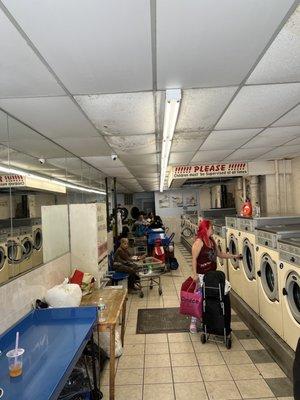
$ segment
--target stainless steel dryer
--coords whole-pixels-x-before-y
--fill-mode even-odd
[[[240,254],[239,235],[237,224],[237,217],[226,217],[226,239],[227,249],[229,253],[234,254]],[[228,272],[229,280],[231,284],[233,290],[242,298],[241,274],[240,261],[237,259],[228,259]]]
[[[8,281],[9,277],[9,266],[7,256],[7,249],[6,245],[7,239],[7,232],[4,230],[0,230],[0,284]]]
[[[227,246],[226,245],[226,226],[225,219],[217,219],[213,220],[213,228],[214,234],[213,234],[218,250],[223,253],[226,253]],[[223,271],[226,277],[227,280],[228,278],[228,266],[227,259],[222,259],[218,257],[217,260],[217,269]]]
[[[22,248],[22,260],[20,263],[20,273],[26,272],[26,271],[30,270],[33,266],[33,261],[32,256],[33,258],[34,245],[32,235],[32,230],[31,226],[23,226],[19,228],[20,230],[20,237],[19,237]]]
[[[33,266],[37,266],[43,263],[43,244],[42,225],[41,218],[31,218],[32,235],[34,247],[32,258]]]
[[[23,258],[23,249],[20,240],[20,229],[18,228],[12,228],[8,234],[7,236],[7,240],[6,244],[7,248],[7,255],[9,267],[9,277],[11,278],[16,276],[20,274],[20,263],[22,262]]]

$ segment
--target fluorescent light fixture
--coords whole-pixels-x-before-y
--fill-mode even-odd
[[[84,192],[91,193],[106,195],[106,192],[100,190],[88,188],[83,186],[71,184],[67,182],[62,180],[58,180],[30,173],[30,172],[13,168],[10,167],[0,166],[0,172],[3,172],[11,174],[26,176],[35,179],[45,181],[65,187]]]
[[[163,137],[162,143],[161,162],[160,185],[160,191],[163,192],[165,177],[168,165],[169,158],[171,146],[177,120],[178,116],[181,98],[181,89],[171,89],[166,91],[165,112],[164,116]]]

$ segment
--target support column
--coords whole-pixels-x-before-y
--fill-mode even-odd
[[[250,179],[251,200],[252,205],[254,206],[257,201],[260,204],[259,184],[259,181],[258,176],[252,176]]]

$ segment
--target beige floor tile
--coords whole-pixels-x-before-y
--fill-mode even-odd
[[[261,363],[255,365],[265,379],[270,378],[281,378],[286,377],[285,373],[283,372],[279,366],[275,363]]]
[[[252,362],[246,351],[232,351],[230,352],[224,352],[222,353],[225,361],[228,365],[241,364],[251,364]]]
[[[141,344],[145,343],[145,335],[143,334],[130,334],[126,333],[124,339],[124,345],[126,346],[128,344]]]
[[[179,307],[179,300],[175,301],[168,301],[164,300],[164,308],[172,308]]]
[[[191,342],[180,342],[176,343],[169,343],[170,348],[170,352],[174,354],[185,353],[194,353],[194,349],[193,346]]]
[[[227,349],[225,345],[226,344],[220,343],[219,342],[218,347],[221,352],[241,351],[245,350],[244,348],[238,339],[233,335],[232,336],[232,345],[231,349]]]
[[[144,366],[144,356],[143,354],[141,355],[122,355],[119,359],[118,369],[124,369],[141,368],[141,370]]]
[[[171,354],[171,360],[172,366],[176,367],[179,366],[197,366],[197,360],[195,354],[191,353],[187,353],[189,354]]]
[[[125,369],[123,370],[118,370],[116,376],[116,385],[121,385],[138,384],[142,384],[143,382],[143,369]]]
[[[191,382],[198,382],[202,381],[202,377],[198,366],[194,366],[190,367],[173,367],[173,376],[174,382],[178,383]]]
[[[145,345],[143,344],[126,344],[124,347],[124,355],[135,355],[144,354],[145,350]]]
[[[278,397],[277,400],[294,400],[294,397]]]
[[[205,382],[214,381],[219,381],[232,380],[232,377],[228,368],[226,365],[218,365],[216,366],[201,366],[200,369],[203,379]]]
[[[160,400],[158,399],[165,400],[173,400],[175,399],[174,395],[174,391],[173,384],[155,384],[151,385],[144,385],[144,391],[143,400]]]
[[[167,383],[172,383],[172,372],[170,367],[161,368],[158,366],[155,368],[146,368],[144,371],[144,384]]]
[[[246,351],[247,350],[260,350],[264,349],[264,348],[260,342],[256,339],[241,339],[240,342]]]
[[[210,342],[203,344],[199,341],[195,342],[193,342],[193,346],[195,350],[196,353],[204,353],[215,352],[219,352],[219,349],[216,343]]]
[[[214,382],[205,382],[205,384],[209,397],[210,400],[234,400],[241,399],[241,397],[237,388],[234,382],[232,381],[218,381],[217,384]]]
[[[145,357],[145,368],[158,367],[168,367],[171,365],[170,360],[170,355],[168,354],[164,354],[154,355],[146,354]]]
[[[128,319],[126,323],[126,328],[129,327],[135,327],[135,329],[137,324],[137,320],[136,318],[134,319]]]
[[[196,353],[197,358],[200,366],[209,365],[224,365],[225,363],[221,353],[213,352],[209,353]]]
[[[231,311],[231,315],[237,315],[237,314],[232,308]]]
[[[247,379],[245,380],[253,379],[257,379],[261,378],[260,374],[258,370],[255,366],[254,364],[244,364],[242,365],[229,365],[228,367],[232,375],[234,380],[242,380]]]
[[[245,398],[265,398],[274,396],[271,390],[267,384],[263,379],[259,379],[255,380],[237,380],[236,383],[244,399]]]
[[[248,330],[248,329],[247,325],[243,322],[232,322],[231,324],[231,328],[234,330]]]
[[[146,343],[145,353],[148,354],[168,354],[169,352],[169,348],[168,343]]]
[[[176,395],[176,400],[206,400],[207,396],[204,384],[200,382],[196,382],[198,383],[191,383],[187,384],[183,383],[178,383],[174,384],[175,391]]]
[[[191,341],[189,333],[169,333],[168,335],[168,339],[169,343],[189,342]]]
[[[194,334],[190,333],[189,333],[191,341],[194,342],[200,342],[200,332],[198,332]]]
[[[136,400],[142,400],[142,392],[143,386],[141,385],[126,385],[122,386],[116,386],[115,393],[115,400],[133,399]]]
[[[168,339],[168,338],[167,334],[146,334],[146,343],[167,343]]]
[[[128,334],[136,334],[136,324],[133,326],[126,326],[125,333]]]

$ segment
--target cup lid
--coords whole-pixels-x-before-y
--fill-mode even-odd
[[[17,348],[19,349],[13,349],[7,352],[6,355],[8,357],[16,357],[20,356],[24,354],[25,350],[21,348]]]

